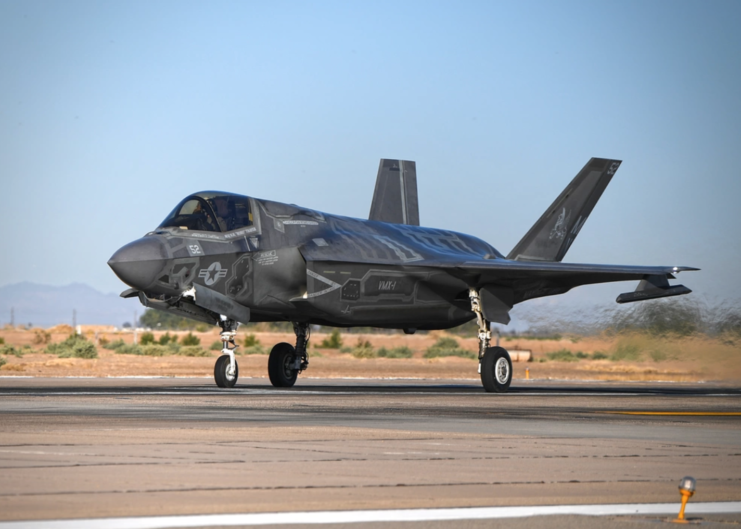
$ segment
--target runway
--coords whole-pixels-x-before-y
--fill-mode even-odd
[[[217,389],[210,379],[45,379],[0,377],[0,518],[5,521],[134,516],[314,511],[678,502],[677,483],[684,474],[698,479],[697,502],[741,501],[741,387],[712,385],[576,383],[519,380],[507,395],[484,394],[477,380],[438,380],[302,379],[290,390],[274,390],[265,379],[243,379],[234,390]]]

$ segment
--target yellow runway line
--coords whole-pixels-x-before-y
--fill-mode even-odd
[[[604,411],[599,413],[611,414],[634,415],[657,416],[741,416],[741,412],[694,412],[686,411],[688,412],[676,411]]]

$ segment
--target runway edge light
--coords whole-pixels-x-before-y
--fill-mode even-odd
[[[690,497],[692,497],[695,491],[696,485],[696,480],[692,477],[686,476],[680,481],[679,490],[681,495],[682,495],[680,511],[676,519],[671,520],[676,523],[689,523],[685,518],[684,514],[687,503]]]

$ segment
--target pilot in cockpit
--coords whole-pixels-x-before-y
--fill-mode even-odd
[[[230,231],[235,228],[234,207],[230,200],[224,197],[213,199],[212,203],[213,203],[217,219],[216,219],[222,232]]]

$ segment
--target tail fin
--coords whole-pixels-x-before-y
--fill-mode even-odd
[[[527,261],[549,261],[560,262],[563,258],[610,181],[621,164],[620,160],[592,158],[578,174],[508,255],[508,259]]]
[[[416,173],[416,164],[412,161],[381,159],[379,167],[374,195],[370,210],[369,219],[384,222],[419,226],[419,218]]]

